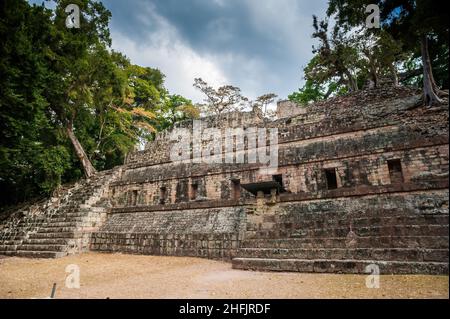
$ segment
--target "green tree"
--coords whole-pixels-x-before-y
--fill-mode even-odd
[[[52,41],[49,36],[52,32],[51,13],[41,7],[31,7],[25,0],[4,0],[0,6],[0,36],[2,43],[0,51],[0,189],[2,193],[0,204],[8,202],[18,202],[51,190],[59,184],[65,171],[71,167],[70,154],[65,143],[65,138],[53,124],[55,114],[50,111],[48,102],[45,96],[48,88],[47,84],[51,82],[52,74],[47,67],[49,62],[49,53],[48,48]]]
[[[349,28],[363,25],[366,18],[365,8],[369,4],[375,4],[379,6],[381,13],[382,26],[394,39],[401,41],[403,53],[409,52],[420,53],[422,64],[423,92],[425,105],[431,105],[442,102],[440,96],[449,94],[438,87],[437,83],[448,83],[448,40],[449,30],[447,22],[449,18],[449,11],[436,9],[436,4],[430,0],[395,0],[391,1],[353,0],[344,1],[340,0],[330,0],[327,12],[329,16],[336,14],[339,25]],[[433,62],[440,61],[437,66],[441,69],[436,73],[447,78],[441,81],[436,81],[433,70]],[[430,43],[437,51],[430,49]],[[445,72],[440,71],[445,68]]]
[[[51,110],[55,113],[58,123],[65,131],[70,140],[79,159],[85,174],[88,177],[95,173],[96,171],[76,134],[78,128],[79,118],[84,118],[87,112],[94,112],[92,88],[100,85],[94,77],[96,70],[92,68],[92,57],[101,51],[103,47],[110,44],[108,24],[111,14],[101,3],[89,0],[78,0],[74,1],[54,0],[56,6],[52,22],[51,35],[53,40],[47,49],[50,56],[53,82],[47,95]],[[65,11],[66,6],[71,3],[78,5],[82,13],[80,17],[80,28],[67,28],[65,24],[67,15]]]
[[[289,100],[295,102],[300,105],[306,105],[311,102],[315,102],[323,99],[324,97],[323,89],[320,84],[316,84],[310,80],[306,80],[305,85],[297,91],[292,93],[288,97]]]
[[[288,99],[300,105],[306,105],[310,103],[322,100],[334,95],[341,95],[347,93],[349,89],[348,88],[345,80],[342,76],[338,76],[334,73],[330,72],[330,70],[322,64],[320,55],[316,54],[309,62],[307,66],[303,70],[305,82],[302,88],[288,96]]]
[[[362,30],[362,32],[356,34],[353,41],[361,55],[361,57],[358,62],[360,72],[359,70],[358,79],[363,83],[370,80],[376,88],[377,85],[381,76],[386,77],[390,77],[395,85],[398,85],[397,64],[405,60],[405,56],[401,50],[401,46],[398,41],[395,41],[390,34],[383,30],[381,30],[375,34],[366,30]]]
[[[319,40],[319,47],[313,47],[313,52],[316,56],[313,64],[310,64],[307,77],[313,78],[317,78],[320,83],[333,78],[337,78],[337,83],[345,83],[349,91],[358,91],[358,84],[356,80],[356,76],[358,56],[358,52],[351,40],[339,26],[335,25],[332,32],[331,37],[328,33],[328,20],[319,21],[316,16],[313,16],[313,26],[314,30],[312,37]]]
[[[253,111],[257,110],[264,116],[270,117],[274,117],[275,113],[272,111],[267,109],[268,106],[272,103],[273,103],[277,95],[273,93],[266,93],[256,98],[256,100],[249,103],[253,106],[252,107]]]
[[[193,119],[198,118],[200,114],[200,110],[193,104],[191,100],[187,99],[180,95],[176,94],[171,95],[167,93],[164,96],[164,100],[157,112],[157,117],[159,125],[158,130],[163,130],[172,127],[176,123],[188,119]]]
[[[167,100],[168,93],[164,86],[164,76],[159,70],[132,65],[125,56],[110,49],[108,22],[110,14],[99,2],[90,0],[54,1],[56,6],[52,11],[43,6],[31,5],[24,0],[4,0],[0,6],[0,35],[2,42],[0,49],[0,174],[1,205],[25,200],[31,197],[48,194],[63,182],[74,181],[83,175],[90,176],[97,169],[107,169],[122,163],[125,155],[143,139],[151,139],[155,130],[165,128],[158,124],[161,118],[170,117],[172,107],[182,111],[182,116],[178,112],[171,122],[179,120],[184,116],[190,116],[190,110]],[[77,3],[82,11],[80,29],[68,29],[65,25],[66,14],[63,9],[69,3]],[[183,104],[192,104],[187,99]],[[177,100],[184,100],[178,95]]]
[[[225,113],[235,111],[242,111],[246,107],[248,102],[248,98],[244,97],[241,93],[240,88],[230,85],[225,85],[215,89],[211,86],[205,81],[200,78],[195,78],[193,86],[200,90],[206,97],[205,100],[205,104],[198,105],[198,108],[201,109],[204,114],[209,115],[215,115],[219,116]]]

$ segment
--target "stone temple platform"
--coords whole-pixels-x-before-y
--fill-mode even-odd
[[[234,113],[202,119],[201,132],[213,128],[222,133],[237,128],[236,141],[244,131],[243,150],[234,144],[231,149],[236,158],[243,151],[245,163],[225,162],[206,163],[199,159],[194,149],[188,158],[173,161],[174,146],[179,145],[181,137],[172,133],[177,129],[197,133],[194,121],[179,122],[173,130],[161,133],[141,151],[129,154],[122,166],[103,172],[62,191],[51,199],[19,210],[0,223],[0,254],[29,257],[58,257],[90,250],[136,254],[190,256],[229,260],[233,268],[276,271],[351,273],[365,273],[378,269],[381,274],[448,274],[449,235],[448,230],[448,171],[449,167],[448,104],[432,108],[420,106],[420,92],[404,87],[385,86],[355,93],[302,107],[280,102],[276,120],[268,120],[256,112]],[[268,170],[264,164],[248,160],[256,146],[251,141],[251,128],[277,132],[277,165]],[[225,158],[229,152],[224,141],[216,140],[211,145],[219,146],[220,152],[213,155]],[[193,140],[184,140],[189,150],[194,148]],[[202,140],[202,146],[211,140]]]

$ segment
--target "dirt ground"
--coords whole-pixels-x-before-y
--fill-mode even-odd
[[[53,284],[56,283],[55,298],[449,298],[449,276],[433,276],[411,275],[381,276],[379,289],[366,288],[366,275],[346,275],[260,272],[233,270],[229,263],[196,258],[87,253],[53,260],[47,259],[5,258],[0,259],[0,298],[46,298],[50,296]],[[80,288],[67,288],[65,284],[67,276],[72,276],[65,268],[72,264],[78,265],[80,272]]]

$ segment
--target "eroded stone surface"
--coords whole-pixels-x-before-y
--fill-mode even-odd
[[[362,273],[367,265],[376,263],[384,273],[448,273],[448,105],[430,109],[419,106],[420,93],[408,88],[386,86],[310,105],[288,116],[286,102],[280,106],[281,119],[270,121],[255,113],[231,113],[224,116],[203,119],[204,128],[217,128],[223,133],[230,128],[278,128],[278,167],[270,172],[261,170],[261,164],[229,163],[206,164],[195,162],[195,156],[182,162],[170,161],[170,151],[176,141],[170,139],[171,131],[163,132],[142,151],[129,154],[124,165],[107,174],[97,176],[100,181],[90,181],[65,192],[58,197],[63,203],[41,205],[35,209],[38,213],[17,214],[2,225],[0,251],[12,255],[54,257],[88,249],[110,252],[205,257],[232,260],[234,268],[284,271]],[[277,180],[282,188],[257,196],[240,185],[258,185]],[[192,121],[178,123],[175,127],[191,130],[195,126]],[[249,152],[247,143],[244,152]]]

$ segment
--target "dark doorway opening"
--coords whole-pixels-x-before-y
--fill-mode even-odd
[[[190,198],[191,200],[195,200],[197,198],[198,194],[198,184],[196,183],[192,183],[191,185]]]
[[[335,168],[331,168],[329,169],[325,169],[326,185],[328,190],[337,189],[337,179],[336,170]]]
[[[279,186],[283,186],[283,181],[282,174],[276,174],[278,175],[273,175],[272,177],[273,181],[277,182],[281,185]]]
[[[232,181],[232,199],[237,200],[240,198],[241,192],[241,186],[240,181],[239,179],[235,179],[233,180]]]
[[[394,160],[389,160],[387,161],[388,165],[390,179],[392,184],[397,183],[402,183],[403,181],[403,176],[401,163],[400,159],[392,159]]]
[[[167,188],[165,187],[161,187],[160,190],[160,204],[164,205],[166,203],[167,193]]]
[[[278,192],[281,193],[285,192],[286,191],[283,184],[283,178],[282,174],[278,174],[276,175],[272,175],[272,180],[278,183],[280,187],[279,186]]]

